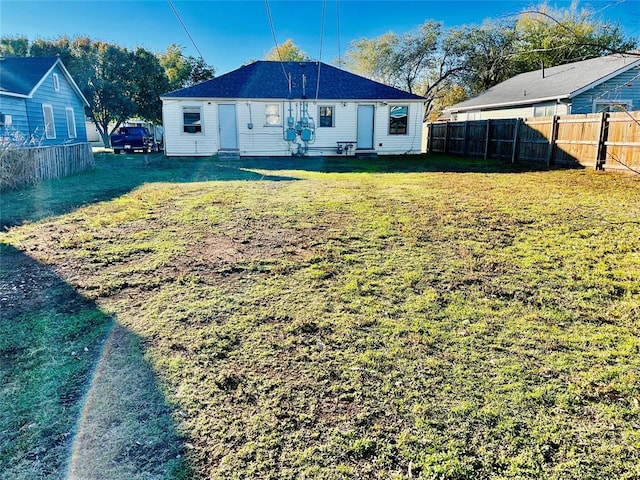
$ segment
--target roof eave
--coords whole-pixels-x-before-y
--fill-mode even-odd
[[[613,78],[635,67],[640,67],[640,59],[639,59],[601,78],[574,91],[569,94],[569,98],[573,98]]]
[[[28,95],[18,93],[14,92],[6,91],[0,91],[0,95],[2,95],[20,98],[30,98],[30,96]]]
[[[544,97],[529,99],[521,101],[516,101],[504,102],[489,104],[484,104],[472,106],[458,107],[460,108],[450,107],[443,110],[447,112],[459,112],[473,110],[478,110],[511,106],[519,106],[551,101],[557,101],[559,102],[563,100],[570,99],[570,94],[564,94],[564,95],[548,97]]]
[[[267,101],[282,101],[286,102],[290,101],[295,102],[301,101],[314,102],[382,102],[387,104],[397,102],[407,102],[424,103],[427,99],[419,98],[399,99],[377,98],[373,99],[331,98],[324,98],[320,97],[316,98],[295,98],[273,97],[264,97],[260,98],[252,97],[188,97],[166,96],[159,96],[160,100],[179,100],[202,101],[254,101],[258,102]]]

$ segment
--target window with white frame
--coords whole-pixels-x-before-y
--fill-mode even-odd
[[[45,135],[46,139],[56,139],[55,121],[54,123],[53,106],[46,104],[42,104],[44,121],[45,131]]]
[[[596,113],[607,112],[622,112],[631,110],[631,101],[625,101],[603,100],[596,100],[594,103],[594,107],[593,111]]]
[[[60,90],[59,79],[58,74],[54,73],[52,75],[54,89],[55,91],[59,91]]]
[[[334,118],[334,114],[335,110],[334,106],[319,106],[319,127],[335,127]]]
[[[550,117],[555,115],[555,104],[542,104],[540,105],[535,105],[533,111],[534,117]]]
[[[407,134],[408,128],[408,105],[397,105],[389,107],[389,135],[403,135]]]
[[[478,110],[467,111],[467,120],[469,121],[480,120],[481,116],[481,112],[482,111]]]
[[[281,126],[281,121],[280,104],[265,104],[265,126]]]
[[[75,139],[77,136],[75,120],[75,116],[73,108],[69,107],[66,107],[66,120],[67,124],[68,138]]]
[[[202,132],[202,116],[200,107],[183,107],[183,132],[191,134],[197,134]]]

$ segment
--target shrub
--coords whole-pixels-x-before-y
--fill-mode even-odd
[[[35,146],[40,142],[33,141],[33,138],[29,139],[19,131],[4,132],[4,135],[0,139],[0,191],[14,190],[29,184],[35,183],[35,159],[30,149],[25,147]]]

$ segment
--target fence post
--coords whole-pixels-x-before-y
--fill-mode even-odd
[[[485,142],[484,155],[484,160],[487,160],[489,151],[490,123],[491,119],[487,119],[485,128],[486,128]]]
[[[463,137],[462,156],[466,157],[467,150],[468,144],[468,128],[469,122],[468,120],[464,122]]]
[[[609,121],[609,114],[606,112],[601,112],[599,131],[599,135],[598,144],[595,161],[595,170],[604,170],[604,165],[606,162],[606,143],[608,139]]]
[[[551,131],[551,135],[549,141],[549,148],[547,158],[547,166],[550,166],[553,160],[555,160],[554,155],[555,145],[557,140],[559,115],[554,115],[552,119]]]
[[[517,147],[519,131],[519,127],[521,120],[520,118],[516,118],[515,121],[513,140],[512,147],[512,154],[511,163],[515,163],[515,162],[517,158]]]
[[[446,154],[448,153],[449,145],[449,123],[448,121],[445,125],[444,145],[444,153]]]

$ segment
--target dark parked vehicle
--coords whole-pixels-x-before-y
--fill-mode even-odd
[[[118,133],[112,134],[110,138],[112,147],[115,154],[119,154],[123,151],[129,152],[140,151],[145,153],[153,151],[156,149],[156,144],[153,136],[146,127],[121,127],[118,131]]]

